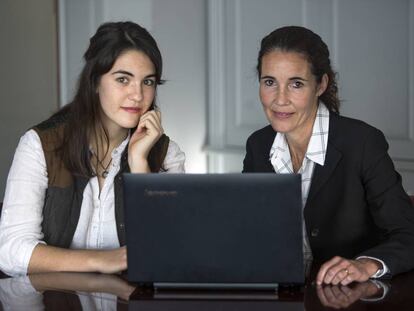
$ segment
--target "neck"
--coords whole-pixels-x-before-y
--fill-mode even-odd
[[[302,127],[291,133],[287,133],[286,136],[291,156],[293,162],[296,162],[296,166],[300,165],[295,170],[296,172],[299,168],[301,164],[306,153],[307,149],[312,133],[314,123],[316,116],[317,108],[313,114],[309,121],[305,123]]]
[[[108,135],[109,142],[109,146],[108,146],[111,150],[115,148],[121,144],[126,138],[128,134],[128,129],[121,129],[117,131],[108,131],[107,135]]]
[[[106,154],[111,154],[112,150],[120,145],[125,138],[127,137],[128,133],[128,129],[119,128],[118,130],[108,129],[107,128],[106,135],[102,127],[96,128],[97,138],[92,135],[91,140],[91,145],[98,154],[102,156]]]

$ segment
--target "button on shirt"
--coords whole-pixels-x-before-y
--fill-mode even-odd
[[[316,115],[308,147],[301,166],[297,173],[301,175],[302,182],[301,186],[302,190],[302,209],[305,207],[310,187],[315,164],[323,166],[325,162],[329,132],[329,112],[325,105],[320,102]],[[270,160],[275,172],[281,174],[294,173],[289,148],[285,134],[277,132],[275,139],[270,151]],[[309,271],[309,269],[313,259],[312,252],[307,234],[305,221],[302,214],[303,248],[305,271]],[[360,258],[370,258],[379,261],[383,265],[383,269],[371,277],[380,277],[389,271],[387,267],[383,261],[376,258],[361,256]],[[317,237],[319,233],[318,228],[312,228],[311,233],[312,237]]]
[[[10,275],[17,275],[26,274],[30,258],[34,247],[39,243],[44,243],[41,225],[42,221],[42,213],[46,190],[48,186],[48,180],[46,163],[40,139],[35,130],[29,130],[21,138],[15,153],[12,165],[9,172],[0,223],[0,270]],[[90,179],[84,191],[79,221],[70,248],[83,249],[110,249],[120,247],[116,229],[114,195],[114,178],[120,169],[121,155],[128,144],[129,136],[112,153],[112,162],[109,168],[109,173],[100,192],[98,178],[94,177]],[[180,173],[184,172],[185,155],[174,141],[170,141],[163,166],[168,173]]]

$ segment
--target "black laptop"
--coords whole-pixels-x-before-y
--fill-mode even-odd
[[[128,265],[128,281],[160,288],[274,288],[280,285],[304,284],[304,274],[302,244],[302,233],[301,178],[299,174],[253,174],[123,174],[123,184]]]

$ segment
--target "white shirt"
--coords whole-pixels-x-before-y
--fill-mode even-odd
[[[310,187],[315,164],[323,166],[325,161],[329,132],[329,111],[324,104],[320,103],[316,115],[310,140],[301,166],[297,173],[301,174],[302,184],[302,208],[305,207]],[[287,173],[294,173],[289,148],[285,134],[277,132],[275,139],[270,151],[270,161],[276,173],[286,174]],[[303,250],[305,265],[305,271],[309,271],[313,258],[312,253],[307,234],[305,222],[302,214],[303,246]],[[387,267],[383,261],[379,259],[366,256],[365,255],[357,258],[370,258],[379,261],[384,268],[373,275],[374,278],[381,277],[389,271]]]
[[[306,203],[310,187],[315,164],[316,163],[322,166],[324,165],[327,147],[329,128],[329,111],[323,104],[319,104],[308,147],[301,166],[297,173],[301,174],[302,182],[302,208],[304,208]],[[277,132],[270,153],[270,160],[274,168],[276,173],[284,174],[289,173],[294,173],[289,148],[285,134]],[[309,267],[312,261],[312,252],[307,235],[305,222],[302,215],[303,243],[303,252],[306,267]]]
[[[11,168],[8,176],[0,223],[0,270],[10,275],[17,275],[26,274],[31,255],[34,248],[38,243],[44,243],[41,225],[45,193],[48,186],[48,177],[46,163],[40,139],[35,130],[29,130],[21,138],[16,150]],[[110,249],[119,247],[115,218],[114,189],[114,178],[120,168],[121,154],[128,144],[129,136],[112,153],[112,162],[100,194],[99,189],[98,178],[94,177],[90,179],[84,191],[79,221],[70,248],[79,249]],[[168,173],[180,173],[184,172],[185,155],[174,141],[170,141],[168,149],[163,165]]]

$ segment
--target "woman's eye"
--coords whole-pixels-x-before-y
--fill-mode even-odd
[[[127,77],[120,77],[116,78],[116,81],[123,84],[127,84],[129,80],[128,79]]]
[[[295,81],[292,83],[292,87],[297,89],[302,87],[303,85],[303,83],[299,81]]]
[[[273,86],[274,85],[274,81],[270,79],[266,79],[268,80],[264,80],[264,84],[267,86]]]
[[[152,79],[145,79],[144,81],[144,85],[149,86],[153,86],[155,85],[155,81]]]

